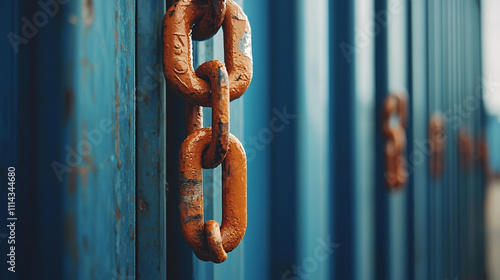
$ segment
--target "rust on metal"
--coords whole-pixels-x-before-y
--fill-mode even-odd
[[[217,221],[208,221],[204,223],[203,203],[202,156],[205,149],[210,145],[212,137],[212,128],[208,127],[195,131],[188,136],[181,147],[179,159],[180,194],[179,205],[181,216],[181,230],[186,241],[193,250],[198,258],[205,261],[222,262],[227,258],[227,253],[235,249],[245,234],[247,221],[246,164],[246,156],[242,145],[235,136],[231,134],[229,140],[229,148],[222,164],[222,222],[219,230]]]
[[[443,173],[444,167],[444,153],[446,141],[445,121],[444,120],[441,113],[437,112],[430,117],[428,128],[428,133],[430,149],[430,172],[433,177],[437,178]]]
[[[222,263],[227,257],[227,253],[233,251],[245,235],[247,219],[246,184],[246,157],[243,147],[236,137],[229,133],[229,103],[242,95],[249,86],[252,76],[251,32],[248,19],[239,6],[231,0],[180,0],[167,11],[164,20],[164,46],[163,60],[165,77],[171,90],[186,100],[185,111],[187,137],[181,147],[179,155],[180,202],[181,230],[186,241],[200,260]],[[210,169],[222,164],[222,221],[221,226],[215,221],[204,222],[202,168]],[[216,60],[205,62],[194,72],[192,58],[192,39],[200,40],[207,39],[214,35],[222,24],[224,39],[225,64]],[[203,128],[202,106],[212,108],[212,127]]]
[[[386,141],[384,151],[385,151],[386,169],[385,175],[388,187],[392,190],[397,190],[406,185],[408,174],[406,164],[406,157],[405,153],[406,149],[406,133],[405,129],[407,120],[407,101],[406,94],[391,94],[386,97],[383,105],[382,128]],[[392,119],[395,115],[399,119],[397,123],[393,123]]]
[[[227,152],[229,140],[229,115],[230,109],[228,76],[226,68],[220,61],[214,60],[203,63],[196,71],[196,75],[204,79],[209,80],[211,85],[212,111],[212,125],[214,133],[212,135],[212,141],[208,149],[203,156],[203,168],[210,169],[217,167],[223,160]],[[198,106],[186,102],[185,112],[186,120],[186,134],[188,135],[203,127],[203,121],[202,108]]]
[[[206,40],[214,36],[220,28],[224,19],[225,14],[226,10],[226,0],[210,0],[208,5],[209,5],[205,14],[200,20],[199,22],[195,23],[192,29],[192,36],[193,40],[201,41]]]
[[[219,61],[213,60],[203,63],[196,71],[196,75],[201,78],[210,80],[211,87],[212,107],[212,140],[208,149],[203,156],[203,168],[210,169],[217,167],[223,160],[227,151],[229,143],[229,116],[230,108],[228,74],[225,66]]]
[[[208,5],[193,1],[184,0],[178,2],[169,9],[164,17],[163,28],[164,35],[163,39],[164,47],[163,59],[164,73],[169,87],[187,101],[198,106],[210,107],[212,102],[211,95],[211,87],[209,82],[196,75],[193,69],[191,27],[207,14]],[[250,35],[251,31],[248,19],[239,6],[231,0],[226,1],[226,10],[222,26],[224,31],[225,65],[227,69],[230,87],[230,101],[240,97],[248,87],[252,78],[252,63]]]
[[[202,108],[203,107],[194,105],[186,101],[185,106],[186,130],[186,135],[188,135],[197,130],[201,129],[203,126],[203,113]]]

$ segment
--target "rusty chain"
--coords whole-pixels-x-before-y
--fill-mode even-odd
[[[406,149],[406,133],[405,129],[407,120],[407,103],[406,94],[392,94],[386,97],[383,107],[382,128],[386,140],[385,145],[386,171],[385,175],[388,187],[392,190],[401,189],[406,184],[408,175],[406,164],[406,157],[405,153]],[[399,121],[396,125],[391,123],[391,119],[393,115],[397,115],[399,117]]]
[[[229,103],[243,94],[249,86],[252,76],[251,32],[248,20],[240,7],[231,0],[180,0],[169,9],[164,17],[163,30],[163,62],[165,78],[170,89],[186,101],[185,111],[187,136],[181,147],[179,155],[179,177],[180,185],[179,204],[182,235],[200,260],[220,263],[227,259],[227,253],[235,249],[241,241],[245,233],[247,221],[246,166],[246,157],[244,149],[239,140],[229,132]],[[216,167],[222,163],[222,222],[220,226],[218,222],[211,220],[204,223],[203,202],[203,168],[210,169]],[[192,39],[204,40],[213,36],[222,25],[224,33],[224,63],[214,60],[203,63],[194,72],[192,58]],[[212,127],[203,128],[202,106],[212,108]]]
[[[431,117],[429,121],[428,132],[429,142],[433,150],[430,156],[430,162],[429,166],[431,175],[435,178],[437,178],[441,176],[444,170],[444,155],[446,140],[446,135],[445,137],[446,129],[446,125],[441,113],[435,112]]]

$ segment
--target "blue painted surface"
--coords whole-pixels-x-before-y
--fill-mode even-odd
[[[428,231],[429,227],[429,209],[430,205],[428,201],[429,186],[428,181],[428,173],[429,167],[427,157],[431,154],[431,150],[426,146],[428,134],[428,127],[427,118],[422,118],[418,116],[429,116],[427,104],[428,104],[427,94],[429,90],[427,74],[428,64],[427,59],[420,58],[428,58],[427,18],[426,14],[427,4],[425,1],[414,1],[411,5],[411,34],[412,38],[411,42],[412,58],[411,75],[410,100],[412,116],[411,123],[412,130],[409,131],[408,138],[415,141],[408,141],[409,147],[409,155],[414,155],[413,174],[410,186],[411,186],[412,211],[409,212],[413,214],[413,243],[408,245],[412,248],[410,260],[414,260],[408,269],[409,279],[429,279],[429,249],[430,251]]]
[[[252,32],[252,45],[254,74],[251,84],[243,98],[243,117],[244,121],[242,142],[245,148],[247,156],[248,174],[248,224],[245,236],[244,279],[270,279],[271,265],[271,253],[273,249],[270,236],[271,230],[270,222],[271,218],[271,191],[274,187],[271,181],[272,169],[271,152],[277,137],[289,128],[279,119],[271,106],[272,93],[270,84],[273,79],[270,69],[270,47],[269,38],[271,34],[269,29],[270,17],[269,1],[263,0],[245,1],[243,6],[251,24]],[[268,133],[274,136],[269,138]]]
[[[409,1],[399,13],[390,15],[394,21],[355,52],[350,63],[339,48],[340,43],[360,44],[359,29],[374,19],[371,10],[384,11],[400,1],[377,0],[335,1],[245,1],[245,9],[253,27],[254,80],[243,98],[231,104],[231,130],[245,144],[248,160],[248,228],[244,240],[223,265],[199,262],[186,245],[179,231],[177,201],[177,153],[184,136],[184,101],[165,90],[161,69],[161,20],[168,4],[155,0],[123,0],[104,2],[80,0],[68,3],[27,45],[21,45],[21,54],[13,56],[10,45],[1,44],[0,62],[15,70],[2,73],[3,84],[18,95],[2,95],[0,137],[2,152],[0,176],[10,164],[18,165],[18,186],[33,186],[18,189],[23,221],[18,234],[25,250],[20,252],[19,267],[31,267],[17,274],[22,279],[98,279],[186,279],[455,279],[480,279],[484,276],[483,203],[484,189],[478,167],[468,174],[461,170],[456,140],[459,125],[466,125],[477,136],[482,123],[482,108],[449,124],[446,154],[446,173],[439,179],[429,178],[427,160],[420,164],[410,155],[419,151],[418,141],[426,140],[428,116],[438,109],[454,120],[454,105],[462,103],[477,86],[480,73],[480,40],[475,40],[480,29],[478,2],[469,0],[451,2]],[[380,132],[380,107],[389,90],[409,89],[411,119],[408,129],[408,153],[412,167],[410,181],[405,192],[388,193],[384,181],[383,139]],[[220,170],[205,172],[205,209],[207,218],[221,219]],[[16,17],[2,17],[3,28],[19,31],[19,15],[31,15],[39,10],[37,3],[10,3],[3,7]],[[222,59],[221,33],[210,41],[195,43],[195,65],[213,58]],[[51,163],[68,164],[68,150],[82,151],[92,149],[58,179]],[[337,244],[325,256],[317,253],[325,241]],[[494,120],[488,120],[488,139],[493,142],[496,136]],[[205,126],[210,125],[210,110],[205,108]],[[498,157],[492,156],[492,163],[498,170]],[[491,145],[492,155],[498,154],[497,147]],[[8,277],[2,269],[0,279]]]
[[[373,140],[375,129],[373,118],[375,107],[375,39],[362,44],[355,56],[355,90],[354,113],[350,115],[354,122],[353,146],[355,160],[353,165],[354,175],[354,218],[355,224],[353,229],[354,237],[354,253],[355,257],[353,262],[354,270],[353,279],[375,279],[375,233],[376,217],[374,212],[375,206],[375,175],[374,171],[375,163],[375,144]],[[355,28],[366,28],[366,23],[374,19],[371,13],[375,7],[373,1],[364,0],[357,0],[354,5],[355,19]],[[354,34],[370,34],[365,31],[356,30]]]
[[[333,274],[336,279],[346,279],[356,274],[355,262],[358,255],[356,247],[360,245],[358,237],[361,232],[357,232],[355,227],[360,226],[357,216],[362,210],[356,197],[358,184],[355,183],[357,158],[357,151],[354,145],[356,140],[356,125],[362,122],[356,109],[356,79],[355,72],[358,60],[355,52],[351,52],[350,47],[360,48],[355,40],[355,35],[352,31],[355,22],[354,3],[350,1],[335,1],[329,6],[330,20],[330,51],[333,55],[329,57],[331,65],[330,78],[331,83],[330,90],[330,95],[336,98],[330,98],[329,120],[343,120],[331,123],[331,129],[330,152],[332,160],[331,175],[331,210],[332,224],[329,229],[333,233],[332,238],[339,246],[335,249]]]
[[[10,61],[16,66],[9,69],[12,76],[10,105],[15,112],[4,111],[15,120],[11,132],[18,135],[10,138],[12,155],[7,163],[17,166],[20,225],[18,229],[19,246],[18,279],[116,279],[135,275],[135,204],[132,200],[135,193],[135,112],[134,92],[135,54],[135,1],[119,1],[106,3],[74,1],[70,3],[60,4],[49,13],[42,9],[36,2],[28,3],[20,2],[11,7],[11,31],[23,31],[18,20],[21,15],[31,20],[34,14],[40,15],[34,22],[38,29],[27,44],[22,44],[16,56],[6,49]]]
[[[136,46],[139,51],[136,55],[136,80],[137,86],[136,107],[137,165],[137,191],[136,202],[137,226],[136,233],[137,279],[166,279],[166,191],[169,186],[166,183],[166,107],[165,82],[162,70],[162,23],[165,10],[165,1],[149,0],[143,1],[137,1],[136,34]]]
[[[65,41],[73,45],[66,49],[66,61],[63,71],[68,74],[64,80],[65,94],[73,94],[67,105],[72,106],[73,110],[68,118],[62,145],[58,147],[62,155],[66,154],[65,147],[76,149],[85,143],[92,149],[87,153],[83,152],[82,160],[63,180],[59,186],[63,191],[63,225],[65,237],[64,241],[62,275],[64,279],[84,279],[101,278],[118,279],[135,276],[135,167],[135,1],[125,0],[110,2],[80,2],[70,3],[63,17],[66,22],[63,33],[70,37]],[[99,137],[92,139],[93,132],[102,134],[102,140],[98,141]]]
[[[298,34],[297,38],[298,62],[297,98],[298,106],[297,115],[298,148],[296,152],[298,156],[297,167],[299,171],[297,193],[299,199],[297,203],[298,208],[296,229],[298,253],[296,263],[306,276],[312,279],[329,279],[332,274],[330,263],[334,248],[330,247],[330,252],[321,246],[322,242],[329,244],[333,242],[331,228],[329,224],[332,218],[330,205],[331,181],[330,172],[331,168],[330,145],[330,95],[329,36],[329,2],[324,0],[317,0],[313,1],[298,1],[296,5],[298,12]],[[327,251],[319,254],[320,249]]]
[[[377,159],[375,163],[375,174],[376,194],[375,198],[376,204],[376,230],[375,234],[376,246],[375,250],[376,274],[376,279],[389,279],[389,244],[390,240],[388,232],[389,223],[388,218],[389,213],[387,189],[385,183],[385,179],[383,176],[385,167],[384,160],[383,147],[384,143],[381,131],[381,110],[383,102],[388,90],[387,67],[387,43],[388,33],[384,27],[375,39],[375,65],[377,70],[375,76],[375,118],[375,158]],[[382,11],[386,10],[387,4],[385,0],[375,1],[375,11]]]
[[[275,134],[274,140],[270,146],[270,163],[271,167],[270,174],[271,185],[270,191],[270,267],[271,271],[268,279],[279,279],[283,277],[297,277],[292,267],[296,263],[298,248],[295,244],[298,237],[296,229],[296,219],[298,212],[298,199],[297,192],[298,184],[297,175],[299,171],[295,152],[298,148],[298,126],[297,119],[293,118],[283,122],[285,128],[280,132]],[[270,25],[268,39],[270,43],[270,56],[267,66],[271,75],[269,80],[270,92],[270,103],[273,113],[277,116],[277,112],[297,115],[298,109],[297,88],[295,82],[298,78],[299,72],[296,59],[298,55],[297,39],[298,25],[297,21],[299,10],[296,5],[290,5],[289,1],[280,0],[269,2]]]

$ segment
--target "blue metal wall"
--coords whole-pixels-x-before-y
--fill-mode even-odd
[[[2,58],[10,62],[10,69],[2,69],[2,74],[11,72],[10,89],[1,93],[10,102],[2,103],[2,109],[12,120],[8,135],[2,122],[2,151],[12,151],[8,158],[2,158],[2,171],[12,164],[17,170],[18,240],[17,274],[6,272],[3,246],[1,279],[121,279],[135,275],[135,182],[136,178],[135,141],[135,1],[60,1],[47,8],[36,2],[19,1],[9,4],[1,19],[10,19],[4,34],[13,32],[27,40],[18,46],[18,53],[9,42],[1,41],[5,46]],[[24,27],[29,24],[35,27]]]
[[[179,228],[177,157],[184,135],[184,101],[166,89],[161,67],[163,15],[173,1],[145,0],[106,1],[76,0],[58,4],[58,8],[17,53],[8,40],[1,41],[0,63],[9,67],[1,72],[4,99],[0,106],[1,178],[11,164],[17,168],[19,217],[19,271],[15,277],[5,271],[5,229],[0,229],[0,279],[221,279],[484,279],[483,199],[484,181],[477,166],[468,173],[461,168],[457,142],[459,128],[466,128],[476,137],[484,123],[481,99],[480,7],[478,1],[382,0],[236,1],[244,7],[252,26],[254,73],[252,84],[241,99],[231,103],[231,131],[244,143],[248,161],[248,227],[244,240],[223,265],[198,261],[184,241]],[[384,141],[381,130],[381,109],[384,98],[391,92],[405,89],[409,95],[408,155],[409,182],[403,191],[390,192],[385,183]],[[429,176],[427,141],[428,118],[438,110],[448,119],[444,174],[436,179]],[[32,21],[34,15],[44,10],[38,3],[7,2],[1,18],[2,31],[23,34],[24,17]],[[206,217],[221,220],[220,169],[204,171],[205,211]],[[224,57],[220,31],[214,38],[194,45],[194,64]],[[206,126],[210,125],[210,109],[204,109]],[[0,200],[5,200],[6,190],[2,187]],[[1,210],[0,219],[7,219]]]

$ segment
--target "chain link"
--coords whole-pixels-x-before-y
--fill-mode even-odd
[[[386,98],[383,106],[382,129],[386,139],[385,147],[386,167],[386,171],[385,175],[388,187],[392,190],[396,190],[401,188],[406,184],[408,175],[406,167],[406,158],[405,154],[406,146],[406,134],[405,130],[407,119],[407,100],[405,94],[391,94]],[[399,121],[396,125],[391,122],[392,115],[396,115],[399,117]]]
[[[445,132],[446,134],[446,125],[441,113],[435,112],[430,119],[428,131],[429,137],[429,142],[433,150],[430,156],[430,160],[429,165],[431,174],[434,178],[438,178],[443,173],[444,169],[444,154],[446,139]]]
[[[179,203],[181,223],[181,230],[186,241],[199,259],[219,263],[227,259],[227,254],[236,248],[245,234],[247,221],[246,176],[246,156],[242,145],[238,139],[229,132],[230,127],[229,116],[230,101],[239,98],[249,86],[252,76],[251,33],[248,19],[239,6],[231,0],[212,0],[208,1],[183,0],[176,3],[168,10],[164,18],[164,49],[163,61],[165,78],[171,90],[182,97],[186,101],[185,110],[187,137],[182,144],[179,155],[179,169],[180,191]],[[202,168],[211,169],[216,167],[222,163],[222,225],[212,220],[204,223],[203,206],[203,176]],[[222,25],[224,32],[225,64],[216,60],[205,62],[194,72],[192,64],[192,39],[203,40],[212,37]],[[202,106],[212,108],[212,127],[203,128]]]

